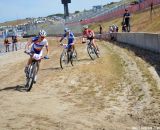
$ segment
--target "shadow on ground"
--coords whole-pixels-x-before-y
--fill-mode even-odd
[[[2,89],[0,89],[0,93],[2,91],[17,91],[22,92],[26,91],[25,86],[26,85],[15,85],[17,86],[7,87],[6,87]]]
[[[50,70],[61,70],[61,68],[60,67],[57,67],[53,68],[49,68],[41,69],[41,71]]]
[[[84,58],[82,59],[78,59],[78,62],[91,61],[93,61],[89,58]]]

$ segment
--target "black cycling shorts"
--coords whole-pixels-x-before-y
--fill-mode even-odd
[[[94,39],[93,35],[92,37],[87,37],[88,40],[93,40]]]

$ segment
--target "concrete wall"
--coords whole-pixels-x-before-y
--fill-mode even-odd
[[[160,53],[160,34],[146,33],[114,33],[110,34],[104,34],[102,35],[102,39],[110,40],[111,38],[111,37],[115,40],[119,42],[120,42],[136,46],[140,48],[141,48],[155,52],[156,52]],[[98,36],[97,37],[98,39]]]

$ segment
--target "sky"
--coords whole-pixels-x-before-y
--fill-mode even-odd
[[[29,17],[44,17],[53,14],[60,13],[64,13],[64,8],[62,4],[61,5],[61,0],[0,0],[0,22],[11,21],[11,20],[22,19]],[[73,13],[74,12],[78,10],[79,11],[81,11],[85,9],[87,10],[92,8],[92,6],[97,5],[103,5],[111,2],[120,1],[118,0],[71,0],[72,3],[69,4],[69,12]]]

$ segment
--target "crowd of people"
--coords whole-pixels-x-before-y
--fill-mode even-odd
[[[12,52],[13,51],[17,51],[17,47],[18,39],[16,35],[12,36],[11,41],[10,40],[7,36],[4,40],[5,51],[8,52],[10,52],[11,50],[10,51],[10,46],[12,46]]]
[[[125,9],[125,13],[124,13],[121,25],[122,29],[121,27],[122,32],[130,32],[131,28],[130,23],[130,18],[131,16],[128,10],[129,9]],[[119,32],[119,27],[115,24],[113,24],[109,26],[107,32],[110,36],[111,40],[115,39],[114,38],[114,33]],[[100,38],[98,39],[101,39],[103,32],[103,30],[102,25],[99,25],[99,32]]]
[[[131,16],[128,10],[126,9],[125,8],[125,13],[124,13],[121,25],[122,28],[122,32],[130,32],[131,28],[130,27],[130,18]],[[108,33],[111,33],[109,34],[116,32],[120,31],[119,30],[119,27],[115,24],[111,24],[113,25],[110,25],[108,29]],[[103,28],[101,27],[103,26],[99,25],[99,33],[101,36]]]

